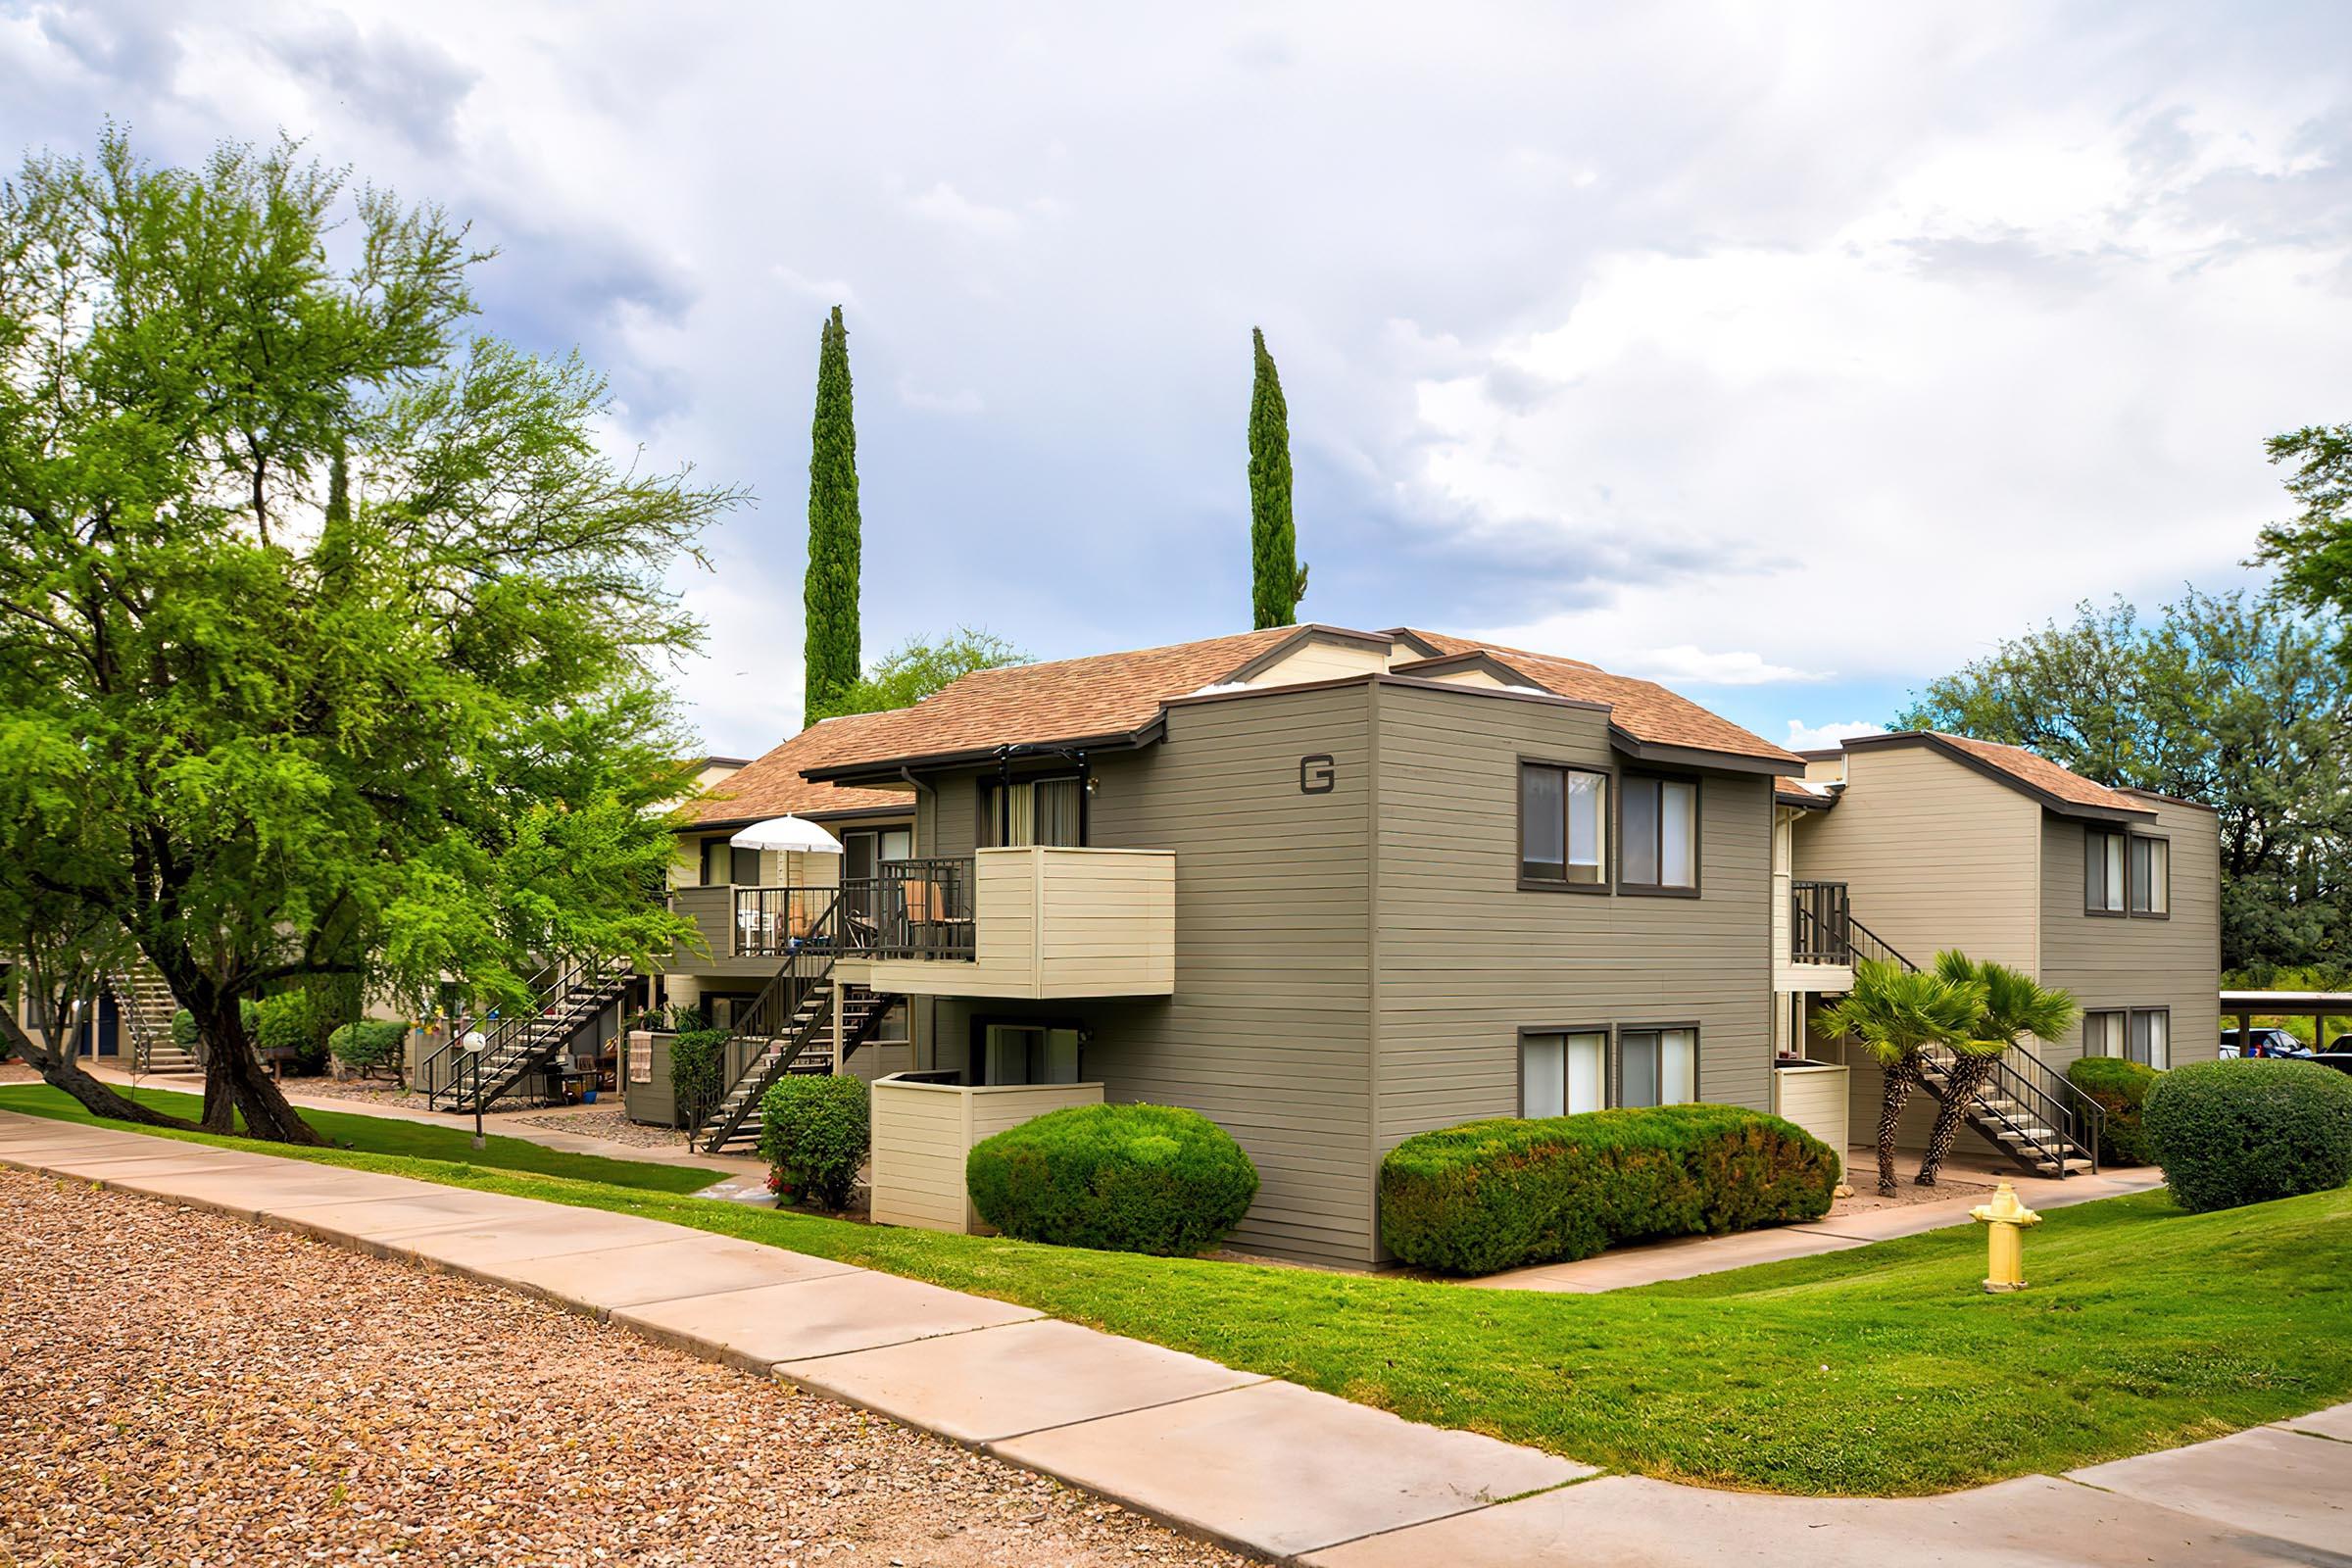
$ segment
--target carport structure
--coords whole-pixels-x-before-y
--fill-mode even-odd
[[[2352,991],[2241,991],[2224,990],[2219,993],[2220,1010],[2224,1017],[2235,1016],[2241,1046],[2247,1039],[2255,1018],[2310,1018],[2313,1023],[2313,1046],[2316,1051],[2328,1051],[2329,1039],[2325,1026],[2330,1017],[2352,1021]]]

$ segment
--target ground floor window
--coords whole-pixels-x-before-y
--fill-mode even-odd
[[[1690,1027],[1623,1029],[1619,1037],[1620,1072],[1619,1105],[1639,1107],[1693,1102],[1697,1097],[1697,1030]]]
[[[1607,1032],[1593,1031],[1531,1032],[1520,1037],[1520,1115],[1528,1117],[1547,1117],[1590,1112],[1603,1108],[1605,1101]]]
[[[876,1024],[869,1043],[878,1046],[909,1044],[908,1004],[903,997],[892,1001]]]
[[[2122,1010],[2085,1011],[2082,1022],[2082,1047],[2084,1056],[2120,1057],[2125,1054],[2128,1015]]]
[[[2126,1056],[2132,1061],[2161,1070],[2169,1068],[2169,1008],[2132,1009],[2130,1016],[2127,1038]]]
[[[1080,1031],[1074,1026],[989,1024],[983,1028],[984,1083],[991,1086],[1057,1084],[1073,1084],[1079,1081]]]

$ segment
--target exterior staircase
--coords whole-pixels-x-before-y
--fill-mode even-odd
[[[202,1061],[196,1054],[180,1046],[173,1038],[172,1021],[180,1006],[166,981],[142,956],[135,956],[108,975],[107,985],[115,1000],[119,1018],[128,1038],[134,1071],[144,1074],[181,1074],[202,1072]]]
[[[1993,1072],[1961,1109],[1967,1126],[2032,1175],[2058,1178],[2095,1171],[2103,1108],[2020,1045],[1993,1058]],[[1935,1050],[1922,1058],[1922,1083],[1941,1102],[1952,1095],[1952,1053]]]
[[[752,1034],[759,1011],[757,1003],[733,1037],[759,1046],[713,1110],[698,1127],[694,1141],[704,1152],[750,1152],[756,1150],[762,1125],[761,1102],[767,1089],[786,1075],[829,1075],[832,1071],[832,1028],[835,1005],[841,1008],[843,1060],[847,1059],[871,1037],[893,1000],[858,987],[837,987],[831,983],[831,961],[827,960],[818,974],[804,982],[789,1013],[782,1016],[771,1034]]]
[[[541,1004],[536,1012],[497,1020],[487,1029],[484,1049],[478,1054],[465,1052],[460,1035],[439,1049],[418,1074],[424,1082],[435,1085],[428,1093],[429,1107],[466,1112],[489,1108],[497,1100],[515,1094],[527,1075],[546,1066],[603,1012],[620,1001],[634,969],[626,959],[564,959],[549,965],[530,984]]]

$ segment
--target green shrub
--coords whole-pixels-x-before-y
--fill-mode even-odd
[[[327,1047],[316,1026],[314,1002],[311,993],[297,989],[263,999],[248,1015],[248,1028],[257,1051],[277,1054],[283,1062],[299,1072],[317,1072],[324,1066]]]
[[[364,1019],[336,1027],[329,1039],[330,1052],[345,1067],[364,1076],[371,1074],[388,1064],[396,1066],[400,1063],[407,1034],[406,1026],[396,1021]]]
[[[2144,1114],[2146,1130],[2175,1200],[2184,1209],[2205,1211],[2336,1188],[2352,1179],[2352,1078],[2314,1062],[2265,1058],[2193,1063],[2165,1073],[2148,1098]]]
[[[768,1089],[761,1101],[760,1151],[770,1166],[780,1202],[806,1200],[825,1209],[840,1210],[848,1205],[870,1148],[870,1105],[866,1084],[848,1075],[788,1074]]]
[[[723,1048],[731,1033],[724,1029],[699,1028],[675,1035],[670,1045],[669,1067],[678,1126],[693,1128],[720,1102],[725,1089],[722,1081]]]
[[[2153,1149],[2146,1134],[2143,1117],[2146,1099],[2161,1075],[2156,1069],[2121,1058],[2092,1056],[2078,1059],[2067,1067],[2067,1079],[2101,1106],[2105,1113],[2097,1155],[2102,1164],[2142,1165],[2154,1162]]]
[[[1407,1264],[1470,1275],[1592,1255],[1613,1245],[1653,1237],[1728,1233],[1760,1225],[1819,1218],[1830,1206],[1838,1171],[1838,1153],[1791,1123],[1760,1112],[1723,1105],[1687,1104],[1548,1118],[1484,1120],[1409,1138],[1384,1159],[1380,1181],[1382,1237],[1389,1250]]]
[[[178,1049],[192,1055],[196,1053],[199,1041],[199,1030],[191,1012],[183,1007],[174,1012],[171,1025],[172,1040]]]
[[[982,1218],[1007,1236],[1060,1245],[1163,1255],[1194,1255],[1216,1244],[1238,1224],[1255,1197],[1259,1178],[1250,1158],[1224,1130],[1191,1110],[1136,1103],[1074,1106],[1053,1111],[986,1139],[970,1152],[965,1175],[972,1202]]]

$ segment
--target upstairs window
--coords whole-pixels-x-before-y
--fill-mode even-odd
[[[2085,911],[2096,914],[2121,914],[2126,912],[2127,871],[2127,848],[2125,834],[2116,831],[2090,829],[2085,831],[2084,887]]]
[[[2158,838],[2134,836],[2129,840],[2129,905],[2132,914],[2146,916],[2169,916],[2169,842]]]
[[[760,881],[760,851],[733,847],[725,837],[712,837],[702,840],[701,881],[703,886],[722,886],[730,883],[742,886],[758,886]]]
[[[1607,775],[1599,771],[1525,761],[1520,772],[1520,879],[1523,886],[1602,888],[1606,884]]]
[[[979,847],[1079,846],[1084,843],[1081,781],[1076,775],[1015,780],[985,779],[981,783]]]
[[[1622,891],[1696,892],[1699,880],[1698,861],[1699,789],[1695,780],[1628,775],[1624,782],[1623,832],[1619,884]]]

